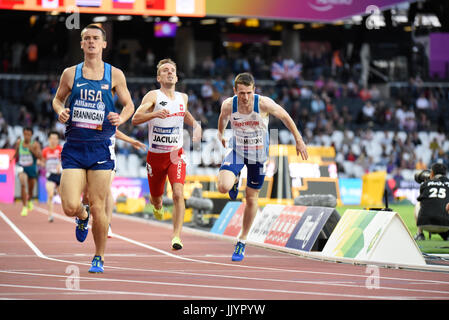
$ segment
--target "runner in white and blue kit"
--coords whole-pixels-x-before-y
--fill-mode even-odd
[[[234,83],[234,96],[227,99],[223,102],[218,122],[218,132],[217,137],[224,147],[228,147],[223,135],[229,121],[231,121],[231,127],[233,134],[229,144],[230,149],[223,160],[218,176],[217,187],[219,192],[228,194],[233,201],[237,198],[240,172],[245,165],[247,169],[247,184],[245,192],[246,205],[244,212],[241,231],[232,257],[232,261],[240,261],[244,258],[245,242],[248,234],[257,212],[259,192],[263,184],[265,176],[264,165],[268,158],[269,143],[268,126],[268,120],[270,114],[280,119],[293,135],[295,139],[297,155],[301,155],[305,161],[308,157],[306,146],[295,124],[288,113],[283,108],[268,97],[255,94],[255,84],[253,76],[248,73],[243,73],[236,76]]]
[[[125,77],[122,71],[102,61],[102,53],[107,44],[105,31],[97,25],[91,23],[81,31],[81,48],[84,53],[84,62],[64,70],[53,103],[53,108],[58,115],[58,120],[67,125],[65,134],[66,140],[61,154],[62,172],[60,187],[60,193],[63,211],[67,216],[76,217],[76,238],[82,243],[87,236],[89,218],[92,213],[92,229],[95,245],[95,254],[89,272],[100,273],[104,271],[104,255],[107,238],[108,224],[108,218],[105,209],[105,201],[110,183],[111,172],[115,166],[115,159],[113,142],[117,127],[127,121],[134,112],[134,105],[127,87]],[[89,207],[83,206],[80,200],[86,185],[88,191]],[[115,94],[123,108],[120,114],[116,112],[113,98]]]

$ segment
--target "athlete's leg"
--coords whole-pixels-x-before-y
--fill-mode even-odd
[[[217,182],[217,188],[220,193],[228,193],[233,187],[236,182],[236,179],[242,169],[244,165],[243,159],[234,152],[236,151],[229,151],[226,155],[222,162],[221,166],[219,170]]]
[[[167,170],[169,165],[166,158],[159,154],[151,153],[150,150],[147,154],[146,169],[147,167],[147,177],[149,185],[150,191],[150,195],[149,200],[156,210],[162,209],[163,201],[163,197],[165,184],[167,177]]]
[[[246,199],[246,204],[243,217],[242,226],[241,232],[239,238],[241,240],[246,240],[246,239],[258,210],[258,203],[259,193],[263,185],[265,177],[264,166],[262,163],[257,162],[252,164],[247,164],[247,176]]]
[[[30,211],[32,209],[32,205],[30,204],[29,204],[32,200],[37,179],[34,177],[29,177],[28,180],[28,202]]]
[[[172,185],[173,193],[173,209],[172,213],[173,231],[173,237],[180,237],[184,220],[185,209],[184,192],[184,185],[181,183],[175,183]]]
[[[108,219],[108,226],[111,222],[112,218],[112,214],[114,206],[114,199],[112,193],[111,186],[115,176],[115,172],[116,171],[112,170],[110,180],[108,191],[106,199],[106,204],[105,202],[106,208],[106,212]]]
[[[28,181],[28,176],[25,172],[21,172],[20,174],[19,172],[19,179],[21,187],[21,197],[22,203],[24,207],[27,205],[28,199],[28,193],[27,189]]]
[[[220,193],[228,193],[236,182],[236,176],[233,171],[232,171],[224,169],[219,171],[218,175],[217,184],[217,188]]]
[[[87,220],[88,214],[80,200],[83,192],[86,186],[86,181],[87,177],[86,170],[82,169],[64,169],[61,176],[60,190],[60,194],[62,206],[64,213],[68,216],[73,217],[75,216],[82,220]]]
[[[90,211],[92,215],[92,232],[94,239],[96,249],[95,250],[95,256],[101,256],[103,260],[107,240],[108,222],[108,217],[106,213],[105,206],[107,196],[109,188],[104,188],[104,186],[110,186],[110,180],[111,170],[88,170],[87,174],[88,188],[88,192]]]
[[[246,203],[244,212],[243,217],[242,226],[240,234],[238,238],[241,240],[246,240],[251,227],[257,213],[258,207],[258,201],[260,189],[254,189],[250,187],[246,187]]]
[[[56,183],[52,181],[46,181],[47,202],[48,208],[48,218],[51,219],[53,211],[53,202],[54,194],[56,186]]]

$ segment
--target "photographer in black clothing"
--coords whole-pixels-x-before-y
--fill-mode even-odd
[[[449,240],[449,212],[446,210],[449,202],[449,180],[446,175],[447,169],[445,165],[441,163],[434,163],[431,167],[430,173],[427,169],[420,172],[415,175],[415,180],[422,185],[420,185],[420,193],[417,199],[418,201],[415,207],[415,215],[418,231],[415,236],[415,240],[425,240],[423,230],[429,231],[429,233],[438,233],[445,240]]]

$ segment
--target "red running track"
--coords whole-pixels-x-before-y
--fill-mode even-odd
[[[26,217],[20,217],[21,204],[0,204],[0,299],[59,300],[63,299],[124,300],[152,299],[161,300],[236,300],[240,299],[279,300],[329,299],[334,300],[410,299],[441,300],[449,299],[449,273],[385,268],[372,269],[371,267],[322,261],[259,247],[247,245],[245,260],[236,264],[230,259],[234,246],[233,242],[187,228],[183,230],[184,249],[172,252],[170,245],[171,226],[166,223],[114,214],[112,222],[114,237],[108,240],[105,258],[105,274],[89,274],[88,270],[94,251],[93,238],[91,232],[84,243],[77,242],[74,233],[74,219],[64,216],[60,207],[56,205],[56,217],[53,223],[47,222],[46,205],[35,203],[35,209]]]

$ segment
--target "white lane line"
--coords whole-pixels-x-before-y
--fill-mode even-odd
[[[100,294],[121,295],[144,296],[151,296],[159,298],[157,299],[166,298],[171,298],[194,299],[203,299],[208,300],[212,299],[219,300],[225,300],[230,298],[202,296],[183,295],[177,294],[154,293],[148,292],[143,292],[121,291],[106,290],[80,289],[72,289],[60,287],[31,286],[27,285],[4,284],[0,284],[0,287],[20,288],[33,289],[46,290],[65,291],[65,293],[70,293],[75,295],[79,295],[83,293],[94,294]],[[6,297],[9,293],[5,293]],[[28,295],[25,292],[24,295]]]
[[[267,267],[253,266],[238,264],[234,264],[189,258],[177,255],[171,253],[154,247],[118,234],[114,232],[114,237],[133,244],[162,254],[173,258],[191,262],[206,264],[210,264],[236,268],[280,272],[298,273],[313,274],[335,276],[341,276],[366,279],[369,276],[366,274],[360,274],[362,275],[341,273],[316,271],[305,270],[287,269]],[[414,281],[428,283],[442,284],[449,285],[448,281],[433,280],[390,277],[385,277],[380,275],[380,281],[384,280],[403,281],[408,283]],[[122,219],[134,221],[144,224],[150,224],[157,227],[159,226],[170,227],[164,223],[152,221],[140,221],[143,220],[133,217],[124,217],[120,216]],[[56,214],[55,217],[73,223],[74,219],[62,215]],[[48,211],[38,207],[34,208],[47,216]],[[133,269],[127,268],[128,271]]]
[[[429,299],[425,296],[409,296],[405,297],[397,296],[372,296],[368,295],[364,296],[358,295],[339,293],[327,293],[306,291],[275,289],[267,289],[247,287],[234,287],[228,286],[206,285],[202,285],[187,283],[177,283],[154,281],[133,280],[129,280],[110,278],[99,278],[79,277],[80,280],[93,281],[98,281],[131,283],[149,285],[179,286],[184,287],[189,287],[209,289],[215,289],[237,291],[249,291],[290,294],[311,295],[338,297],[353,298],[380,299],[396,300],[407,299]],[[66,276],[20,272],[0,271],[0,272],[7,273],[27,275],[43,277],[47,277],[66,278]],[[447,296],[437,296],[432,298],[447,299]],[[429,293],[439,294],[439,291],[433,291]],[[420,290],[415,290],[419,292],[424,292]],[[220,297],[223,299],[230,299],[228,298]],[[209,297],[200,297],[203,298],[211,298]]]
[[[189,261],[203,263],[215,264],[229,266],[236,266],[231,264],[220,263],[200,260],[187,258],[175,255],[153,247],[128,238],[116,234],[117,237],[129,242],[172,257]],[[220,275],[199,274],[189,273],[193,275],[216,277],[227,277],[259,281],[264,280],[266,281],[293,282],[289,280],[271,279],[226,276]],[[360,275],[352,275],[336,273],[330,273],[316,272],[295,270],[293,271],[299,272],[312,273],[325,274],[350,276],[354,277],[354,276],[366,278],[368,276]],[[110,266],[109,268],[113,269],[137,271],[151,271],[146,269],[141,269],[117,267]],[[276,271],[292,271],[290,270],[273,268],[257,267],[246,266],[238,265],[241,267],[245,267],[261,269],[265,270],[268,269]],[[41,257],[51,260],[67,263],[73,263],[75,262],[50,258],[49,258],[41,253]],[[381,289],[401,290],[410,291],[414,291],[414,289],[388,288],[381,287]],[[333,283],[333,285],[341,286],[355,286],[352,285],[337,283]],[[389,278],[402,281],[408,281],[412,279],[394,278]],[[319,284],[315,281],[306,281],[302,283]],[[430,290],[429,292],[447,293],[448,292]],[[21,233],[24,238],[28,239],[27,244],[32,242],[22,233]],[[150,270],[153,272],[167,272],[162,270]],[[20,231],[11,221],[9,225],[14,225],[15,229]],[[2,213],[2,219],[9,219]],[[365,296],[357,295],[356,297],[367,297]],[[329,285],[329,283],[320,282],[324,284]],[[364,287],[356,285],[355,287]],[[71,219],[70,222],[74,222]],[[80,262],[75,264],[81,264]],[[418,280],[414,279],[412,280],[416,281]]]

